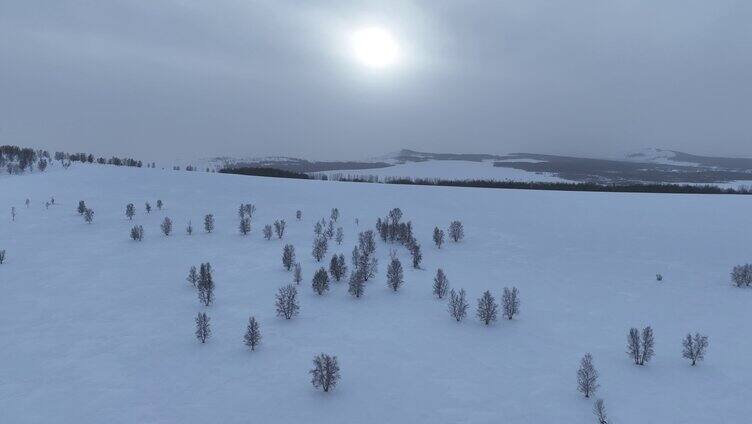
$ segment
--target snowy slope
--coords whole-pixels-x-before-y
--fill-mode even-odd
[[[7,249],[7,260],[0,268],[2,324],[0,330],[0,423],[457,423],[592,423],[591,401],[576,393],[575,374],[581,355],[590,351],[601,374],[599,391],[616,423],[747,423],[751,417],[752,331],[747,323],[752,291],[732,288],[727,281],[731,265],[750,261],[748,223],[751,198],[744,196],[613,194],[402,186],[275,179],[84,165],[60,172],[7,177],[0,180],[0,249]],[[389,247],[378,242],[379,272],[361,300],[351,298],[342,282],[321,298],[313,294],[309,282],[316,265],[310,254],[313,223],[337,205],[346,234],[344,245],[331,250],[349,255],[358,234],[393,207],[402,207],[424,248],[424,270],[411,270],[404,248],[398,251],[406,267],[404,289],[395,294],[386,289],[384,273]],[[290,322],[276,318],[273,306],[275,290],[292,279],[280,264],[283,243],[294,243],[304,271],[300,315]],[[203,346],[194,339],[194,316],[203,309],[185,279],[189,267],[209,260],[215,269],[216,303],[207,309],[215,335]],[[520,288],[523,312],[516,320],[483,327],[474,317],[475,299],[487,288],[498,298],[504,285]],[[431,280],[437,267],[444,267],[453,288],[466,288],[471,302],[471,317],[459,324],[449,319],[444,302],[431,298]],[[624,353],[627,328],[651,324],[656,332],[656,358],[645,367],[634,367]],[[312,357],[321,351],[338,355],[343,379],[332,393],[314,391],[307,375]],[[681,358],[681,337],[695,329],[711,337],[707,359],[695,368]],[[429,240],[434,225],[446,226],[452,218],[464,221],[467,240],[436,250]],[[258,352],[247,352],[241,341],[249,314],[258,317],[265,338]],[[254,202],[258,208],[251,236],[238,235],[236,212],[239,202]],[[131,201],[139,208],[134,223],[143,224],[147,237],[140,243],[130,241],[123,207]],[[288,219],[286,240],[264,241],[259,228],[279,218]],[[198,230],[204,213],[215,213],[216,233],[187,235],[181,230],[190,218]],[[80,198],[96,211],[95,222],[87,226],[74,210]],[[158,224],[165,215],[174,218],[176,234],[161,237]],[[143,201],[164,200],[167,210],[144,215]],[[43,202],[53,194],[59,204],[45,211]],[[15,223],[8,217],[11,204],[19,210]],[[303,222],[294,221],[295,209],[304,211]],[[654,280],[658,271],[666,277],[661,284]],[[28,210],[22,204],[28,196],[33,202]]]

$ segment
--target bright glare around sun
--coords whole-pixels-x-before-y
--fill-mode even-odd
[[[362,63],[367,66],[375,68],[386,68],[395,64],[399,55],[399,47],[395,39],[387,30],[376,27],[371,27],[358,30],[352,36],[352,48],[356,58]]]

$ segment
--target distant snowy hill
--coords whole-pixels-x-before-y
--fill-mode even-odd
[[[605,399],[609,415],[615,423],[747,423],[752,415],[752,339],[747,321],[752,291],[731,287],[728,275],[733,265],[749,262],[749,201],[745,196],[632,194],[473,189],[262,178],[213,173],[74,164],[69,168],[0,178],[0,249],[8,252],[0,269],[2,324],[0,328],[0,423],[254,423],[275,424],[298,423],[591,423],[593,402],[576,391],[576,374],[580,359],[589,351],[600,374],[596,397]],[[376,240],[377,273],[358,300],[349,295],[347,282],[331,282],[328,293],[316,296],[311,287],[312,275],[336,253],[348,259],[361,231],[368,230],[393,207],[401,208],[423,250],[421,269],[413,269],[406,248]],[[280,261],[284,244],[293,244],[304,274],[299,289],[300,315],[289,321],[275,316],[276,291],[293,280]],[[475,317],[476,299],[488,289],[499,302],[504,286],[520,289],[521,314],[485,326]],[[314,223],[329,216],[333,206],[339,208],[344,243],[330,242],[326,258],[319,264],[311,255]],[[651,325],[656,334],[656,357],[645,366],[635,366],[624,352],[628,328]],[[433,297],[432,284],[437,268],[445,270],[451,289],[465,289],[470,306],[466,320],[458,323],[447,313],[447,302]],[[315,390],[310,383],[311,358],[322,352],[338,356],[342,379],[330,394]],[[186,279],[189,268],[209,261],[214,271],[216,302],[205,308]],[[694,368],[681,355],[681,338],[695,330],[709,336],[710,346],[704,361]],[[434,227],[446,228],[453,219],[464,222],[465,240],[436,248],[431,240]],[[391,251],[403,263],[405,284],[397,293],[387,288],[385,274]],[[250,315],[260,322],[263,344],[253,353],[241,343]],[[239,235],[237,205],[250,202],[256,206],[250,235]],[[205,345],[194,339],[195,317],[201,311],[208,313],[213,334]],[[283,239],[264,240],[260,228],[283,218],[288,223]],[[75,210],[80,199],[96,213],[88,225]],[[202,230],[203,215],[213,213],[217,228],[210,234]],[[145,240],[133,242],[128,235],[133,225],[143,225]],[[174,233],[164,237],[159,228],[165,217],[172,218]],[[145,213],[143,204],[162,200],[165,208]],[[132,222],[123,213],[128,202],[138,209]],[[44,204],[53,195],[57,201],[47,209]],[[10,208],[15,206],[18,215],[11,221]],[[195,234],[184,232],[190,220]]]

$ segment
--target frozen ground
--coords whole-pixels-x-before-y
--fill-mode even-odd
[[[543,173],[536,173],[510,168],[494,167],[492,161],[475,162],[469,161],[437,160],[430,160],[423,162],[409,162],[385,168],[354,170],[343,170],[329,171],[315,174],[362,176],[374,175],[381,177],[437,178],[454,180],[475,179],[510,180],[517,181],[563,182],[567,180]]]
[[[748,322],[752,291],[732,288],[727,280],[731,265],[750,261],[749,220],[752,198],[746,196],[621,194],[472,189],[321,182],[80,165],[67,171],[0,178],[0,249],[7,249],[7,262],[0,266],[0,339],[0,423],[590,423],[592,402],[576,392],[575,375],[581,355],[591,351],[600,374],[600,392],[615,423],[749,423],[752,416],[752,331]],[[390,247],[378,242],[379,272],[362,299],[351,299],[343,282],[322,297],[314,296],[309,282],[316,265],[310,254],[313,224],[335,206],[341,210],[346,242],[332,250],[350,255],[357,232],[368,228],[391,207],[401,207],[424,247],[424,270],[409,269],[405,250],[398,250],[406,267],[404,290],[394,294],[385,287],[385,261]],[[194,316],[203,309],[185,279],[189,266],[210,260],[215,270],[216,303],[207,309],[215,335],[203,346],[194,339]],[[280,264],[283,243],[293,243],[304,268],[300,315],[290,322],[275,318],[273,303],[276,289],[292,279]],[[504,285],[520,288],[523,309],[518,319],[483,327],[473,316],[476,298],[487,288],[498,298]],[[453,288],[466,288],[471,302],[471,317],[459,324],[450,319],[443,302],[431,298],[431,280],[437,267],[444,267]],[[650,324],[656,331],[656,358],[645,367],[635,367],[624,353],[627,328]],[[332,393],[315,392],[307,374],[312,357],[321,351],[338,355],[343,379]],[[701,331],[711,338],[707,359],[695,368],[681,358],[681,338],[689,331]],[[446,226],[452,218],[464,221],[467,240],[437,250],[429,242],[434,225]],[[264,337],[259,351],[249,353],[241,342],[249,314],[259,318]],[[240,202],[254,202],[258,209],[250,237],[238,235],[236,210]],[[289,226],[285,240],[263,241],[259,228],[283,217]],[[185,235],[183,228],[190,218],[198,230],[204,213],[216,214],[216,233]],[[88,226],[74,210],[80,198],[96,211],[95,222]],[[165,215],[174,218],[176,233],[168,238],[159,234],[159,223]],[[146,240],[138,244],[127,237],[134,222],[145,226]],[[144,215],[143,201],[164,200],[167,210]],[[139,211],[132,224],[122,214],[126,203],[134,202]],[[58,204],[46,211],[43,202],[54,194]],[[9,221],[11,204],[19,210],[16,222]],[[294,220],[296,208],[304,212],[303,222]],[[666,277],[661,284],[654,280],[658,271]]]

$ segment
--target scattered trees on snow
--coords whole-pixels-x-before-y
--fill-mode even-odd
[[[131,220],[135,214],[135,207],[132,203],[128,203],[126,207],[125,214],[128,219]],[[79,204],[79,213],[83,213],[81,207],[84,201],[80,201]],[[85,210],[85,206],[84,204],[84,208]]]
[[[251,316],[248,323],[246,332],[244,336],[244,344],[249,347],[253,352],[258,345],[259,345],[261,340],[261,336],[260,327],[258,322],[255,317]]]
[[[328,242],[325,236],[317,236],[314,240],[312,251],[312,254],[318,263],[325,256],[328,249]]]
[[[338,219],[340,214],[338,208],[333,208],[331,211],[330,217],[331,221],[336,222],[337,222]]]
[[[91,224],[89,223],[93,222],[94,215],[94,211],[90,208],[86,208],[83,214],[85,222]]]
[[[587,399],[592,394],[594,394],[599,386],[597,382],[598,377],[598,373],[593,364],[591,353],[586,353],[584,357],[581,360],[580,367],[577,373],[577,388]]]
[[[350,273],[350,277],[348,283],[348,293],[357,298],[361,297],[364,293],[365,285],[364,271],[360,269],[357,269]]]
[[[440,249],[444,242],[444,231],[440,229],[437,227],[435,227],[433,233],[433,240],[436,246],[436,247]]]
[[[682,353],[683,357],[692,361],[691,365],[695,366],[697,362],[703,360],[708,346],[708,337],[697,332],[693,335],[691,334],[687,334],[682,343],[683,347],[683,351]]]
[[[239,232],[244,236],[251,232],[251,219],[245,214],[244,214],[240,217],[239,228]]]
[[[215,227],[215,223],[213,214],[206,214],[204,220],[204,228],[207,233],[212,233]]]
[[[197,270],[195,266],[191,266],[188,275],[186,279],[192,286],[192,287],[196,288],[199,280],[199,278]]]
[[[329,277],[327,272],[325,268],[321,267],[315,273],[312,282],[312,287],[315,292],[320,295],[329,290]]]
[[[275,303],[277,315],[288,320],[297,315],[299,311],[299,307],[297,298],[298,294],[296,286],[291,285],[287,285],[280,288],[276,296],[276,301]]]
[[[161,199],[160,201],[159,198],[156,203],[158,210],[160,210],[161,211],[163,207],[163,203]]]
[[[152,208],[149,202],[145,202],[145,211],[148,213],[146,214],[150,214]]]
[[[498,307],[493,296],[490,291],[485,291],[482,296],[478,299],[477,304],[477,309],[476,314],[479,319],[486,325],[488,325],[492,322],[496,321],[497,315]]]
[[[295,284],[299,284],[302,280],[302,268],[300,263],[297,261],[294,265],[293,274],[293,281]]]
[[[649,326],[643,328],[642,333],[636,328],[630,328],[627,338],[627,350],[626,352],[632,359],[635,365],[644,365],[654,356],[654,337],[652,328]]]
[[[287,271],[291,270],[294,263],[295,257],[295,251],[294,246],[290,244],[286,244],[283,249],[282,262],[284,267]]]
[[[340,378],[340,371],[336,356],[331,356],[323,353],[313,358],[314,367],[310,371],[311,377],[311,381],[314,387],[323,389],[324,393],[335,387]]]
[[[211,329],[209,323],[210,319],[205,312],[199,312],[195,320],[196,324],[196,329],[195,333],[196,337],[201,343],[205,343],[207,339],[211,336]]]
[[[347,267],[344,255],[342,254],[336,255],[336,254],[332,256],[329,267],[329,271],[335,281],[339,282],[346,273]]]
[[[268,224],[266,225],[265,225],[262,231],[263,233],[263,235],[266,240],[270,240],[272,236],[273,233],[272,226]]]
[[[82,200],[81,199],[78,203],[77,212],[80,214],[78,215],[83,215],[86,209],[86,205],[84,201]]]
[[[502,311],[505,317],[509,320],[513,319],[514,316],[519,313],[520,302],[518,293],[518,289],[515,287],[510,288],[505,287],[503,291],[502,300]]]
[[[461,289],[458,294],[452,289],[450,292],[450,296],[448,304],[448,309],[452,317],[458,322],[459,322],[466,317],[469,305],[466,299],[466,293],[464,289]]]
[[[457,242],[461,241],[464,237],[464,227],[460,221],[455,220],[451,222],[448,230],[449,236],[452,241]]]
[[[446,296],[449,287],[449,283],[447,278],[443,270],[439,268],[436,273],[434,280],[433,287],[433,293],[437,298],[442,299]]]
[[[165,236],[169,236],[171,234],[172,230],[172,221],[169,217],[165,217],[162,222],[160,226],[162,231]]]
[[[395,292],[404,284],[403,271],[402,265],[398,258],[393,257],[390,262],[387,269],[387,285]]]
[[[199,270],[199,276],[197,284],[198,294],[199,299],[205,306],[209,306],[214,300],[214,294],[215,284],[213,280],[212,269],[210,263],[201,263]]]
[[[344,236],[344,232],[342,227],[338,227],[336,231],[335,240],[338,245],[341,245],[342,241],[343,243]]]
[[[734,267],[731,273],[731,277],[733,284],[739,287],[748,287],[752,285],[752,264],[747,264]]]
[[[283,237],[285,230],[286,224],[285,220],[278,220],[274,222],[274,226],[275,232],[279,240]]]
[[[140,225],[135,225],[130,231],[130,237],[135,241],[142,241],[144,235],[144,231],[142,226]]]

